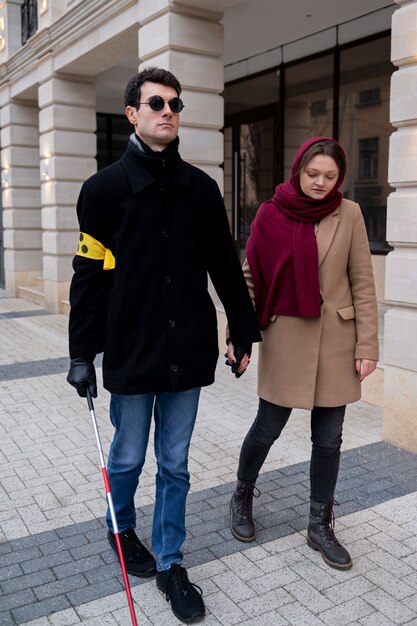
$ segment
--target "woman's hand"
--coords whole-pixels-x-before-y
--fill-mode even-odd
[[[242,358],[237,373],[243,374],[247,368],[250,362],[249,355],[246,353]],[[234,352],[234,348],[233,344],[229,341],[226,354],[228,360],[230,364],[235,363],[236,359]]]
[[[368,376],[376,369],[377,361],[372,360],[368,359],[355,359],[355,368],[358,375],[359,381],[361,382]]]

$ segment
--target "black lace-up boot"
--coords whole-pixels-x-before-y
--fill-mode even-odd
[[[238,480],[236,488],[230,503],[231,523],[231,532],[235,538],[243,542],[252,542],[255,538],[255,530],[252,511],[253,497],[259,497],[260,493],[255,486],[255,483],[247,482]]]
[[[334,532],[334,520],[333,505],[338,503],[333,500],[328,503],[319,503],[311,500],[309,523],[307,534],[307,543],[313,549],[320,552],[325,562],[331,567],[342,570],[350,569],[352,566],[351,558],[348,552],[340,543],[337,539]]]
[[[127,572],[134,576],[146,578],[156,575],[156,563],[154,557],[140,541],[134,530],[131,528],[124,531],[120,532],[120,539]],[[109,529],[108,534],[108,540],[111,546],[118,556],[116,541],[114,534]]]
[[[205,608],[202,596],[202,591],[200,587],[190,582],[185,568],[177,564],[173,564],[169,570],[158,572],[156,580],[158,589],[164,594],[167,601],[171,603],[171,607],[174,614],[179,620],[185,623],[192,623],[202,620],[205,614]]]

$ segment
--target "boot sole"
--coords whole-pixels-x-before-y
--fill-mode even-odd
[[[254,533],[252,537],[246,538],[248,537],[243,537],[237,534],[234,530],[232,524],[232,513],[231,504],[229,505],[230,513],[230,527],[233,537],[242,542],[247,543],[252,542],[254,541],[256,537],[256,533]]]
[[[135,571],[130,570],[127,566],[126,570],[128,574],[139,578],[151,578],[155,576],[157,572],[157,570],[156,569],[152,569],[148,570],[144,573],[139,573]]]
[[[335,569],[342,570],[347,570],[351,568],[352,566],[352,561],[349,562],[351,563],[343,564],[339,564],[328,559],[318,545],[316,545],[307,535],[307,543],[310,548],[316,551],[319,551],[324,561],[331,567]]]

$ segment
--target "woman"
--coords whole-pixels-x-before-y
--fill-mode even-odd
[[[375,370],[378,358],[377,307],[370,252],[363,218],[359,205],[343,198],[339,190],[346,172],[346,156],[337,141],[323,137],[316,137],[305,142],[296,155],[290,180],[278,186],[272,199],[262,204],[252,224],[244,267],[245,276],[257,313],[263,336],[259,349],[258,374],[259,409],[256,418],[243,443],[239,461],[237,486],[231,501],[231,530],[236,539],[247,542],[256,538],[251,508],[256,480],[270,448],[286,424],[293,408],[311,409],[311,417],[310,512],[307,540],[308,546],[319,551],[327,564],[337,569],[349,569],[352,565],[350,555],[335,537],[333,530],[333,503],[339,467],[345,406],[360,399],[362,380]],[[229,343],[228,356],[230,363],[235,361],[233,346]],[[249,362],[245,356],[238,371],[243,372]]]

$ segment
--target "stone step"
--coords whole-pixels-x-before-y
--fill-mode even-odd
[[[70,311],[70,304],[68,300],[65,300],[61,301],[61,313],[66,314],[68,315]]]
[[[44,306],[45,302],[45,298],[43,288],[43,286],[36,286],[22,286],[18,287],[18,297],[24,299],[42,306]]]

